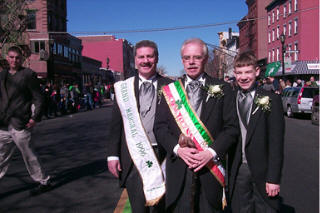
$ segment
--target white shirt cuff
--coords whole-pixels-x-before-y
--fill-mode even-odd
[[[107,161],[118,160],[119,160],[119,157],[117,156],[109,156],[108,158],[107,156]]]
[[[213,157],[213,160],[215,160],[217,155],[215,151],[211,148],[208,148],[208,150],[212,153]]]
[[[180,145],[178,144],[174,147],[173,151],[178,157],[178,151],[177,153],[178,149],[179,147],[180,149]]]

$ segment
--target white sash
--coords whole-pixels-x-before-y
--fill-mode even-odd
[[[163,195],[165,194],[165,185],[164,176],[157,158],[154,152],[150,142],[142,124],[138,110],[136,98],[134,92],[134,77],[129,78],[129,79],[115,83],[114,87],[118,105],[120,109],[122,117],[125,133],[127,145],[130,155],[142,179],[143,184],[143,188],[146,200],[146,206],[152,206],[158,203]]]

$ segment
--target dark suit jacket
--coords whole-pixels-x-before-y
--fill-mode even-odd
[[[201,120],[212,135],[214,141],[212,147],[220,158],[222,158],[230,146],[237,141],[238,134],[239,132],[235,104],[230,86],[224,82],[213,78],[205,74],[205,85],[211,85],[224,84],[223,88],[224,96],[220,98],[209,98],[208,102],[206,102],[207,95],[205,90],[202,90],[202,110],[200,118]],[[177,144],[181,132],[174,118],[171,113],[166,101],[162,101],[157,111],[155,130],[157,141],[165,148],[167,153],[166,176],[166,206],[168,207],[176,202],[180,193],[184,186],[184,180],[187,169],[185,162],[172,151]],[[203,189],[208,200],[216,209],[221,209],[222,193],[222,188],[220,184],[207,168],[204,168],[198,172]],[[184,77],[181,82],[185,82]]]
[[[259,191],[266,201],[274,208],[279,209],[279,199],[275,198],[269,198],[266,194],[265,186],[266,182],[277,184],[280,184],[282,166],[283,162],[283,153],[284,131],[285,129],[282,102],[280,96],[274,93],[266,91],[258,87],[255,94],[255,98],[258,96],[269,96],[271,100],[271,112],[264,112],[260,107],[255,114],[250,116],[250,120],[247,129],[246,144],[245,149],[247,161],[249,167],[253,178],[257,185]],[[230,156],[230,180],[229,182],[231,197],[234,189],[234,185],[238,170],[242,162],[241,142],[239,142],[235,148],[235,154]],[[253,104],[251,112],[253,113],[257,106],[253,101]],[[237,91],[234,91],[234,97],[236,101]]]
[[[1,84],[0,88],[1,92],[0,101],[0,107],[2,126],[6,126],[9,124],[13,125],[16,129],[24,129],[30,118],[38,122],[41,118],[41,110],[43,102],[43,98],[40,91],[40,84],[37,78],[36,73],[31,70],[27,68],[22,68],[15,74],[16,84],[14,85],[10,85],[13,91],[13,93],[9,98],[8,93],[7,82],[9,73],[8,70],[3,70],[0,74],[1,78]],[[32,117],[31,106],[34,103],[35,107],[34,115]]]
[[[120,174],[120,186],[124,187],[125,185],[126,179],[133,165],[133,162],[130,156],[125,138],[124,128],[123,127],[123,123],[119,107],[116,101],[113,108],[111,127],[110,135],[107,147],[107,156],[117,156],[120,158],[120,162],[122,170]],[[157,90],[160,91],[161,87],[173,81],[169,79],[161,76],[157,74]],[[134,83],[135,96],[137,101],[138,109],[140,108],[139,99],[139,80],[138,76],[135,76]],[[166,100],[159,100],[160,97],[157,95],[157,107],[159,102],[162,102]],[[159,148],[159,152],[164,151],[160,146]]]

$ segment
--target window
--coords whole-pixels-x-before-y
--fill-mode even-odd
[[[68,56],[69,52],[69,51],[67,46],[64,46],[63,56],[66,58],[70,57]]]
[[[52,48],[52,52],[53,54],[57,54],[57,46],[56,42],[54,42]]]
[[[30,44],[32,53],[39,53],[40,51],[41,50],[45,50],[45,41],[35,40],[31,40]]]
[[[298,21],[297,17],[294,21],[294,34],[297,34],[298,32]]]
[[[27,10],[27,29],[30,30],[35,30],[36,28],[36,10]]]
[[[269,51],[268,54],[268,61],[270,64],[271,60],[271,51]]]
[[[298,0],[294,0],[294,11],[297,11],[298,9]]]
[[[275,18],[275,14],[273,10],[272,15],[272,23],[274,23]]]
[[[271,32],[269,30],[268,35],[268,42],[271,43]]]
[[[277,8],[276,15],[276,20],[279,20],[279,14],[280,16],[279,8]]]
[[[289,0],[288,9],[288,14],[291,14],[292,12],[292,2],[293,1]]]
[[[291,34],[292,22],[290,20],[288,28],[288,36],[291,36]]]
[[[272,32],[272,41],[276,40],[275,39],[275,29],[273,29]]]
[[[298,59],[298,43],[295,43],[294,46],[294,52],[295,50],[294,56],[294,60],[297,61]]]
[[[286,5],[284,5],[283,10],[283,16],[285,19],[286,15]]]
[[[279,46],[276,51],[276,61],[277,61],[281,60],[279,58],[280,51],[279,53]]]
[[[280,26],[278,24],[276,34],[277,37],[275,38],[279,39],[280,34],[279,30],[280,32]]]
[[[57,47],[58,51],[57,54],[62,56],[63,54],[63,46],[60,44],[57,45],[58,49]]]
[[[271,17],[269,13],[268,15],[268,25],[272,24],[271,23]]]
[[[286,35],[286,24],[284,24],[283,27],[283,34]]]
[[[272,62],[274,62],[275,52],[273,48],[272,51]]]
[[[290,43],[288,46],[289,55],[291,58],[292,53],[291,55],[292,45]]]

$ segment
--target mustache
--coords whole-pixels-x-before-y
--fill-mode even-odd
[[[151,67],[152,65],[152,63],[148,62],[144,62],[146,63],[141,63],[140,66],[145,67]]]

